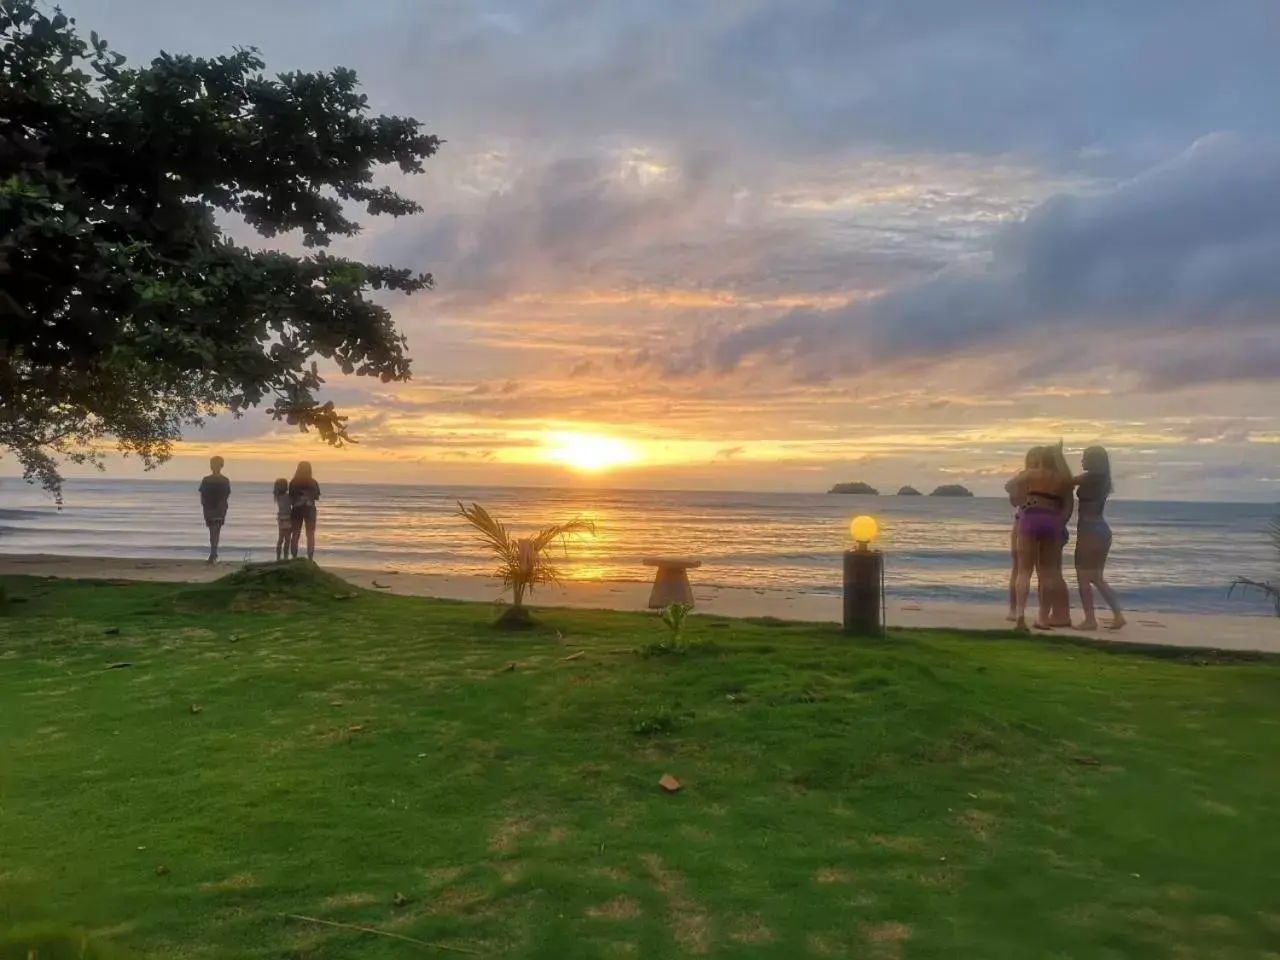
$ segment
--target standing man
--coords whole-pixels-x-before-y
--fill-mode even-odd
[[[217,561],[221,530],[226,518],[231,488],[230,481],[222,473],[225,461],[219,456],[213,456],[210,461],[211,474],[201,481],[199,491],[204,517],[209,533],[210,554],[207,563],[212,564]]]

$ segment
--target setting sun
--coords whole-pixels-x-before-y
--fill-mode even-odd
[[[544,450],[547,459],[564,464],[576,470],[587,472],[597,472],[633,462],[638,458],[634,448],[626,442],[612,438],[596,435],[567,432],[556,432],[545,435]]]

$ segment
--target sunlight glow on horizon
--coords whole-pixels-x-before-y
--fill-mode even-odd
[[[559,431],[546,434],[542,453],[549,461],[563,464],[575,470],[590,473],[594,473],[637,462],[638,454],[632,445],[624,441],[601,435]]]

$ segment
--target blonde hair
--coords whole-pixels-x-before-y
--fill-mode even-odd
[[[1056,445],[1045,447],[1047,466],[1055,475],[1061,478],[1071,478],[1073,474],[1065,456],[1064,444],[1061,439]]]

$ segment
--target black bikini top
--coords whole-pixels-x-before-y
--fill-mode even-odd
[[[1063,499],[1060,495],[1035,491],[1030,491],[1025,495],[1029,498],[1034,497],[1050,500],[1059,504],[1063,503]]]

